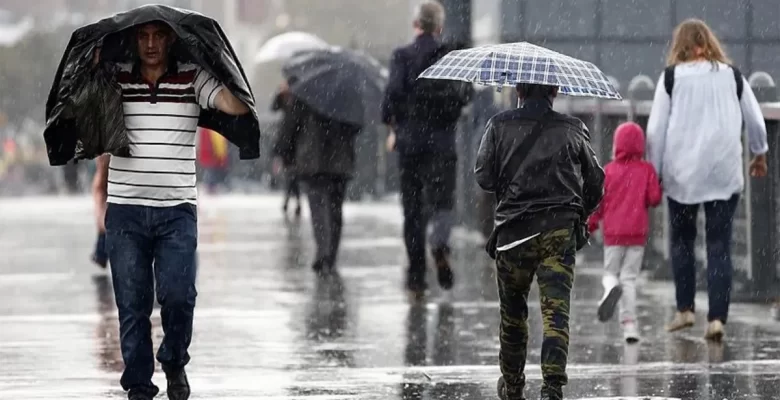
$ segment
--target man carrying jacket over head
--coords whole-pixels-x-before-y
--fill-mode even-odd
[[[413,43],[395,50],[392,56],[389,81],[382,107],[383,122],[391,128],[391,134],[388,140],[388,151],[398,151],[402,204],[404,215],[404,239],[409,261],[406,286],[411,301],[421,300],[427,290],[426,277],[426,229],[429,217],[433,227],[429,240],[436,267],[439,285],[447,291],[455,284],[449,258],[450,254],[449,239],[453,223],[454,192],[456,188],[457,156],[455,146],[456,127],[463,107],[470,101],[472,89],[469,84],[451,81],[417,80],[419,75],[449,51],[439,40],[445,17],[444,7],[437,1],[426,1],[419,6],[413,24],[416,36]]]
[[[535,275],[538,281],[544,330],[541,358],[543,381],[541,400],[562,399],[562,388],[567,382],[566,367],[568,355],[570,296],[574,277],[575,253],[587,242],[586,219],[597,208],[602,197],[604,174],[591,147],[587,128],[579,119],[552,111],[552,104],[559,87],[519,83],[516,91],[522,103],[521,107],[498,114],[489,121],[478,152],[475,170],[477,182],[486,191],[495,193],[497,205],[495,212],[495,227],[488,242],[487,251],[496,261],[501,320],[499,361],[502,374],[498,387],[501,400],[523,400],[528,334],[528,295]]]
[[[155,367],[152,344],[150,316],[153,308],[156,282],[164,336],[157,355],[167,378],[167,395],[170,400],[188,400],[191,390],[184,369],[190,359],[188,351],[192,336],[193,313],[196,299],[197,197],[195,167],[196,154],[195,145],[198,118],[202,109],[214,109],[230,115],[243,115],[250,111],[249,107],[237,98],[214,77],[199,66],[177,62],[169,52],[177,36],[165,22],[153,22],[134,26],[138,58],[132,63],[119,65],[116,79],[121,88],[125,123],[130,141],[130,157],[100,156],[95,186],[104,208],[97,222],[105,232],[114,290],[120,321],[121,346],[125,369],[120,381],[130,400],[151,400],[160,390],[151,382]],[[101,60],[98,51],[94,61]]]

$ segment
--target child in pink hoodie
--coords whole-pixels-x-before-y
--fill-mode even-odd
[[[620,125],[615,131],[613,148],[614,158],[605,168],[604,197],[598,209],[593,213],[588,222],[589,230],[595,232],[601,223],[604,238],[605,270],[602,281],[605,291],[598,310],[599,319],[604,322],[610,319],[619,303],[621,321],[625,340],[632,343],[639,341],[639,331],[636,314],[636,280],[640,271],[649,229],[649,208],[659,205],[662,199],[662,190],[656,172],[651,164],[643,159],[645,154],[645,141],[643,129],[636,123],[628,122]]]

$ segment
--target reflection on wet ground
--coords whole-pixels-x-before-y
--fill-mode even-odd
[[[459,274],[455,293],[449,296],[434,292],[426,305],[408,306],[402,290],[403,251],[400,236],[400,209],[392,203],[359,204],[347,206],[340,279],[315,279],[308,266],[313,251],[307,219],[285,221],[278,211],[280,200],[272,197],[229,197],[204,199],[200,211],[199,293],[190,376],[195,399],[495,399],[498,324],[497,301],[491,266],[477,244],[460,235],[455,258]],[[0,361],[0,399],[90,399],[123,398],[117,382],[122,367],[115,309],[109,276],[87,263],[93,232],[89,199],[38,199],[0,202],[0,248],[8,256],[0,269]],[[601,291],[598,264],[578,266],[573,308],[569,398],[777,399],[780,361],[779,331],[766,323],[751,323],[737,317],[728,327],[729,336],[722,346],[703,341],[704,320],[688,333],[668,336],[661,327],[673,315],[672,293],[649,283],[639,301],[643,340],[637,345],[624,345],[618,325],[596,323],[595,306]],[[534,400],[541,384],[539,366],[541,334],[538,304],[532,304],[528,394]],[[735,311],[761,320],[756,307],[737,305]],[[157,309],[152,323],[156,344],[162,335]],[[154,378],[163,387],[161,373]]]

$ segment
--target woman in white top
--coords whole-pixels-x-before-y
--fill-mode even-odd
[[[717,38],[702,20],[691,19],[683,22],[676,28],[666,70],[659,80],[648,125],[648,156],[661,178],[668,199],[671,233],[671,257],[676,289],[677,315],[666,328],[670,332],[692,327],[695,321],[694,308],[696,278],[694,244],[697,234],[696,218],[700,204],[705,209],[709,307],[708,319],[709,324],[705,337],[712,340],[722,340],[723,326],[727,321],[732,281],[731,243],[733,218],[744,184],[742,134],[743,122],[747,133],[749,147],[754,156],[750,166],[750,176],[765,176],[767,171],[766,154],[768,150],[765,125],[760,107],[748,83],[737,70],[732,67]]]

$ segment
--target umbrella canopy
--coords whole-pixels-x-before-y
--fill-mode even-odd
[[[284,65],[282,71],[285,78],[292,82],[290,89],[291,94],[322,115],[339,121],[364,126],[367,107],[379,107],[387,79],[387,73],[376,60],[362,53],[350,50],[334,47],[327,50],[312,51],[295,56]]]
[[[317,36],[306,32],[293,31],[277,35],[265,42],[256,55],[254,59],[254,63],[263,63],[271,61],[285,60],[290,58],[297,53],[313,50],[323,50],[328,48],[329,46],[326,42]]]
[[[499,87],[508,86],[513,87],[519,83],[536,84],[558,86],[561,93],[574,96],[585,96],[619,100],[623,98],[604,73],[592,63],[574,58],[548,49],[525,42],[494,45],[490,45],[451,52],[423,72],[418,78],[458,80]]]

